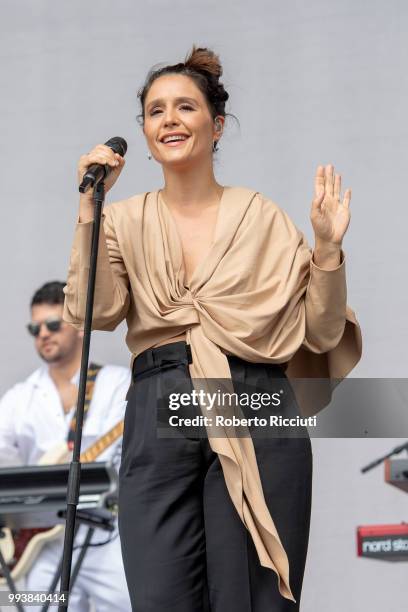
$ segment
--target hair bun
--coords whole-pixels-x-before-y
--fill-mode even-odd
[[[197,48],[194,44],[192,49],[186,58],[185,63],[186,67],[199,72],[205,72],[217,79],[222,75],[222,67],[219,58],[212,50],[205,48]]]

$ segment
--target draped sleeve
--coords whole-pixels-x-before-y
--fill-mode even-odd
[[[290,379],[302,414],[308,416],[315,414],[330,403],[333,390],[342,379],[347,376],[359,361],[362,354],[362,340],[361,329],[354,312],[347,303],[346,264],[346,255],[342,249],[339,266],[330,270],[321,269],[314,261],[313,252],[304,235],[296,226],[285,211],[276,204],[260,194],[261,206],[264,218],[269,220],[269,232],[274,242],[270,249],[274,259],[275,275],[281,277],[287,297],[286,305],[292,312],[292,322],[288,326],[289,316],[285,325],[280,328],[288,346],[293,336],[296,340],[287,360],[286,376]]]
[[[112,205],[103,210],[100,228],[92,326],[92,329],[111,331],[125,318],[129,307],[129,279],[116,234],[112,217]],[[70,259],[67,281],[64,291],[65,295],[63,319],[77,328],[82,328],[84,324],[91,250],[94,222],[82,222],[78,220],[76,225]]]
[[[341,249],[339,265],[335,269],[326,270],[317,266],[313,259],[313,252],[304,240],[302,247],[308,249],[310,254],[308,280],[303,305],[305,313],[305,336],[301,345],[288,362],[286,374],[291,380],[303,416],[309,416],[317,413],[330,403],[333,390],[350,372],[361,359],[362,351],[362,338],[361,329],[354,312],[347,304],[346,263],[345,253]]]

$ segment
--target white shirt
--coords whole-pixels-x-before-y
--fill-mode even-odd
[[[15,385],[4,394],[0,401],[0,468],[15,465],[36,464],[44,453],[67,439],[67,435],[75,407],[66,415],[58,391],[48,371],[48,366],[44,364],[24,381]],[[84,425],[81,449],[84,450],[124,418],[126,403],[125,397],[130,384],[130,369],[107,364],[97,374],[92,398]],[[118,589],[126,594],[126,586],[117,529],[117,520],[113,534],[97,529],[92,537],[92,544],[103,543],[112,538],[111,542],[102,547],[92,547],[88,550],[80,572],[81,588],[89,582],[89,589],[94,595],[97,591],[105,607]],[[61,557],[63,544],[63,533],[59,538],[50,542],[42,551],[28,575],[29,589],[48,588],[50,579]],[[118,470],[120,461],[122,437],[98,456],[96,460],[111,461]],[[75,546],[81,545],[88,529],[82,524],[75,539]],[[131,607],[126,595],[122,595],[121,604],[115,607],[122,612],[129,612]],[[101,556],[109,558],[109,569],[102,566]],[[79,385],[79,370],[70,382]]]
[[[35,464],[45,452],[66,440],[74,408],[67,415],[64,411],[58,391],[48,371],[48,367],[44,364],[24,381],[15,385],[3,395],[0,401],[0,468],[5,466]],[[106,365],[99,372],[96,378],[93,395],[84,425],[81,449],[83,451],[108,431],[118,422],[123,419],[126,406],[125,397],[130,384],[130,369],[119,366]],[[106,449],[97,459],[103,461],[112,459],[117,468],[120,461],[121,437],[114,444]],[[78,386],[79,382],[79,370],[70,381]]]

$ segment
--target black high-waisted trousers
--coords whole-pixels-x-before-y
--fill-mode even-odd
[[[174,380],[188,392],[192,387],[188,367],[189,353],[185,342],[176,342],[143,352],[135,361],[133,381],[128,393],[119,481],[119,526],[125,571],[133,612],[298,612],[308,544],[311,503],[312,458],[310,438],[278,438],[252,437],[266,501],[289,559],[291,588],[297,603],[284,599],[278,591],[276,573],[260,565],[251,537],[238,515],[228,494],[218,455],[212,451],[205,437],[162,438],[157,436],[157,419],[159,398]],[[264,382],[272,387],[273,379],[284,377],[282,366],[248,362],[228,356],[234,387],[237,380],[249,385],[261,375]]]

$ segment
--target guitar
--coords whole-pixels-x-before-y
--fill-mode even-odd
[[[14,581],[19,580],[28,572],[42,548],[46,543],[61,537],[66,526],[61,524],[53,527],[36,528],[13,531],[8,528],[3,528],[4,537],[0,539],[0,548]],[[124,423],[122,419],[111,429],[80,455],[80,463],[92,462],[119,438],[123,435]],[[38,465],[54,465],[58,463],[70,463],[72,456],[72,452],[69,448],[67,443],[63,442],[49,450],[40,458]],[[6,580],[0,570],[0,586],[6,584]]]

